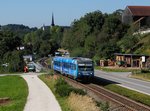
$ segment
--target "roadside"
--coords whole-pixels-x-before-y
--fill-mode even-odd
[[[140,73],[133,73],[130,75],[129,76],[129,77],[141,80],[150,82],[150,72],[146,73],[138,72]]]
[[[124,67],[109,67],[111,66],[107,67],[109,66],[105,67],[96,66],[95,69],[104,71],[109,72],[129,72],[140,71],[140,68],[136,68]]]
[[[101,78],[102,78],[108,81],[112,81],[110,82],[117,84],[115,85],[119,85],[123,87],[124,87],[140,92],[145,94],[150,95],[150,82],[140,80],[132,78],[130,78],[127,76],[131,74],[130,73],[124,72],[116,72],[118,73],[114,72],[104,72],[99,70],[95,70],[95,76]]]
[[[104,72],[99,70],[95,70],[95,78],[94,83],[98,84],[98,85],[102,86],[107,89],[112,91],[121,95],[129,98],[133,100],[144,104],[148,106],[150,106],[150,82],[143,81],[136,79],[126,77],[131,74],[127,72]]]
[[[98,70],[108,73],[112,73],[116,74],[120,73],[121,77],[122,75],[123,77],[125,72],[127,75],[125,75],[125,76],[129,76],[128,77],[137,79],[150,82],[150,70],[148,70],[137,68],[132,68],[128,67],[130,68],[120,67],[102,67],[98,66],[94,68],[97,70]]]

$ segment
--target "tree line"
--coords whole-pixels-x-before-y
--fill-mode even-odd
[[[92,58],[94,61],[98,61],[101,59],[113,59],[115,53],[119,52],[122,53],[133,53],[136,47],[134,47],[140,40],[142,36],[133,35],[133,33],[136,29],[135,26],[122,24],[121,20],[121,16],[124,10],[117,10],[110,14],[100,12],[102,11],[97,11],[91,12],[86,14],[78,20],[75,20],[71,23],[70,28],[59,26],[52,26],[54,27],[47,26],[39,28],[40,29],[34,28],[30,28],[26,26],[22,25],[11,24],[4,26],[0,26],[0,64],[9,63],[9,68],[6,69],[9,71],[18,71],[22,70],[23,65],[24,65],[22,57],[23,55],[32,54],[37,58],[48,56],[48,54],[53,54],[59,48],[68,49],[71,55],[71,56],[78,57],[76,56]],[[18,50],[15,48],[19,46],[24,46],[26,50]]]

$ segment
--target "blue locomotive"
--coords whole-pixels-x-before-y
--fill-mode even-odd
[[[93,62],[92,60],[88,58],[76,57],[73,58],[69,57],[54,57],[53,60],[53,67],[51,67],[55,70],[53,71],[57,71],[64,75],[67,75],[73,77],[75,79],[80,79],[89,78],[89,79],[94,77],[94,67]]]

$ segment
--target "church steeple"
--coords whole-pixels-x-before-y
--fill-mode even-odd
[[[52,12],[52,21],[51,26],[55,26],[54,21],[54,17]]]

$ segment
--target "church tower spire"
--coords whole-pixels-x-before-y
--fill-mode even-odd
[[[54,16],[52,12],[52,21],[51,26],[55,26],[54,21]]]

